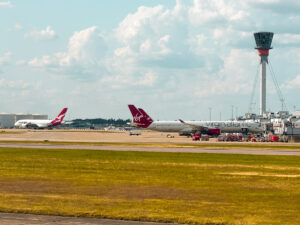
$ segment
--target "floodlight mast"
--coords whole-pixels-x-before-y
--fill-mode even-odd
[[[256,49],[258,50],[258,54],[261,58],[260,63],[261,67],[260,68],[260,115],[263,115],[266,111],[266,65],[268,62],[269,49],[272,49],[271,45],[274,33],[270,32],[258,32],[253,34],[256,42]]]

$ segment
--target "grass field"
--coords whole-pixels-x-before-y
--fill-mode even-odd
[[[11,212],[20,212],[44,214],[82,216],[89,217],[112,218],[133,220],[174,222],[196,224],[300,224],[300,157],[290,156],[269,156],[212,154],[170,153],[128,152],[102,151],[29,149],[0,148],[0,211]]]

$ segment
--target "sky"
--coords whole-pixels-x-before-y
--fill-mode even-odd
[[[253,87],[255,87],[251,112],[259,113],[259,83],[254,84],[259,64],[253,33],[260,31],[275,32],[269,58],[269,65],[273,70],[285,100],[288,110],[300,109],[299,93],[300,85],[300,2],[296,0],[173,0],[109,0],[85,0],[46,1],[30,0],[24,1],[18,0],[6,1],[0,0],[0,112],[15,113],[32,113],[47,114],[50,118],[56,116],[63,107],[69,107],[66,119],[85,118],[132,118],[126,105],[131,104],[141,107],[155,120],[209,120],[209,109],[211,109],[211,120],[230,119],[233,111],[234,116],[248,113]],[[269,69],[267,69],[267,109],[275,112],[281,110],[281,105]]]

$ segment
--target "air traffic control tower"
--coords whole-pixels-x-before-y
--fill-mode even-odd
[[[258,32],[253,34],[256,42],[256,49],[258,50],[258,54],[261,58],[260,65],[261,65],[260,70],[260,115],[264,115],[262,114],[266,112],[266,65],[268,62],[269,49],[272,49],[271,45],[274,33],[270,32]]]

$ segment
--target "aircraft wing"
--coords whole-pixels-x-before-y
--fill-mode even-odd
[[[196,125],[184,122],[183,120],[179,119],[180,122],[185,125],[188,126],[194,130],[192,131],[197,131],[201,132],[206,131],[206,133],[209,129],[208,127],[199,125]]]

